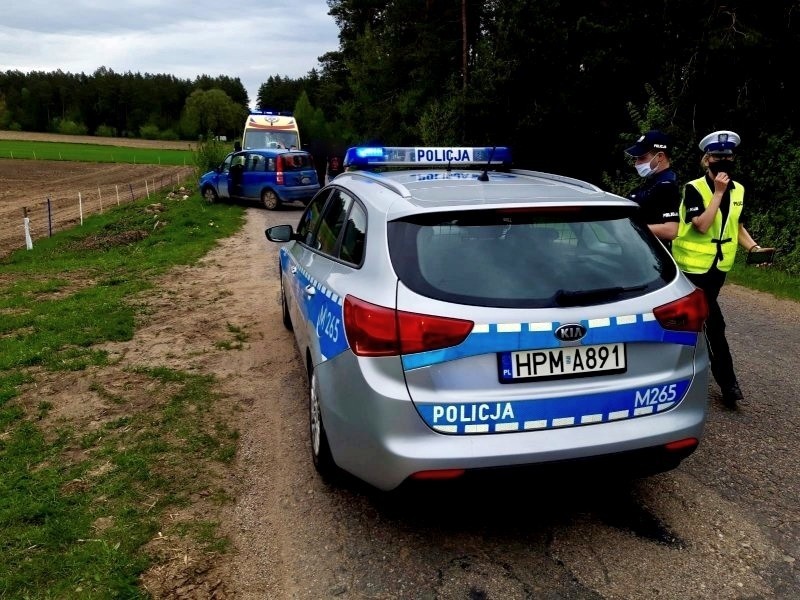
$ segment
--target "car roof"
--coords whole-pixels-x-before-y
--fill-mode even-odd
[[[482,180],[482,171],[460,167],[454,168],[431,167],[429,168],[376,173],[368,171],[348,171],[338,176],[334,182],[349,188],[376,211],[386,214],[387,221],[422,212],[467,210],[493,208],[511,208],[525,206],[559,207],[574,206],[638,206],[632,201],[603,190],[592,184],[580,180],[542,172],[517,169],[486,173],[486,181]]]

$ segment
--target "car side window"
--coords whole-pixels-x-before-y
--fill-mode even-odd
[[[361,205],[356,202],[354,202],[350,211],[345,228],[340,250],[340,258],[345,261],[357,265],[361,263],[363,256],[367,221],[365,211]]]
[[[222,172],[229,172],[233,155],[234,154],[229,154],[224,160],[220,166],[221,173]]]
[[[353,201],[352,197],[341,190],[335,190],[332,195],[329,203],[322,218],[317,234],[317,248],[321,251],[332,256],[337,256],[336,248],[339,236],[344,227],[346,220],[348,211]]]
[[[262,159],[261,155],[255,154],[251,154],[248,158],[246,165],[246,170],[251,171],[256,171],[263,170],[263,166]]]
[[[315,233],[320,222],[323,209],[330,192],[326,190],[316,195],[309,204],[302,215],[297,228],[297,234],[300,242],[311,247],[317,248],[315,241]]]

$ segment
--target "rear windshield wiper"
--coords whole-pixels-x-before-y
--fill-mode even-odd
[[[628,292],[639,291],[646,289],[646,285],[626,287],[618,286],[588,290],[565,290],[561,289],[556,292],[553,297],[555,304],[562,306],[581,306],[613,301],[621,297]]]

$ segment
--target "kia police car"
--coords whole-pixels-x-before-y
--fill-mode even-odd
[[[326,479],[345,471],[382,490],[392,490],[408,479],[444,479],[483,469],[603,458],[652,473],[674,468],[697,447],[703,431],[708,397],[709,360],[702,328],[708,310],[703,293],[690,283],[641,219],[636,204],[582,181],[556,175],[513,168],[508,148],[357,148],[347,150],[344,172],[317,193],[296,224],[268,227],[266,237],[278,244],[283,322],[294,334],[308,376],[311,449],[314,465]]]

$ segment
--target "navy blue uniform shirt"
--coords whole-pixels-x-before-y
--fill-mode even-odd
[[[640,205],[646,224],[658,224],[668,222],[679,222],[680,190],[677,181],[677,175],[670,167],[646,178],[643,184],[631,192],[628,197]]]

